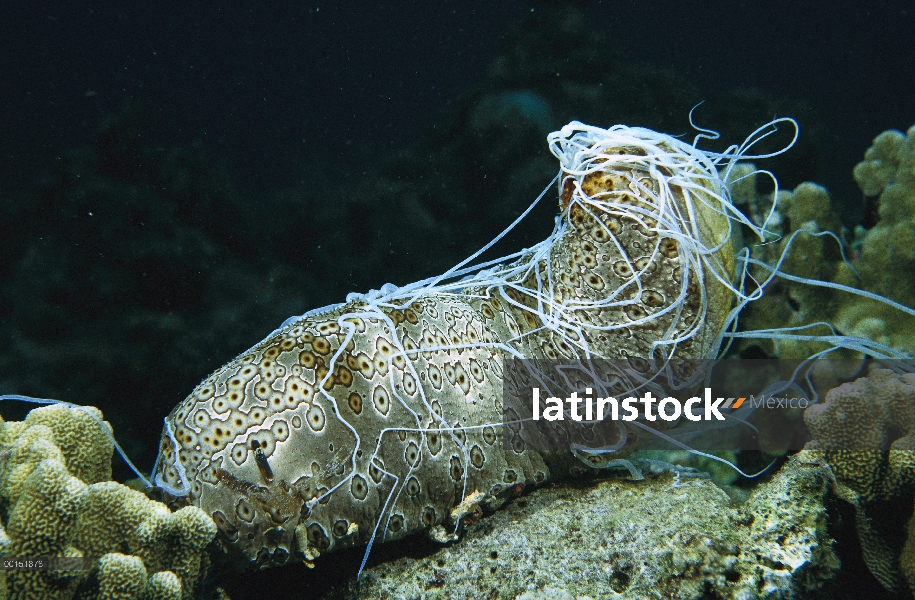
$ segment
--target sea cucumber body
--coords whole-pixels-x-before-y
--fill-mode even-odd
[[[652,343],[691,329],[700,317],[706,327],[675,347],[678,358],[708,357],[732,300],[727,288],[702,271],[685,269],[678,242],[659,233],[649,197],[667,192],[675,202],[685,203],[682,191],[664,189],[646,170],[634,167],[563,178],[561,207],[564,225],[541,258],[522,257],[515,265],[529,265],[495,285],[473,285],[458,292],[425,291],[404,302],[385,304],[354,301],[330,311],[290,323],[204,380],[169,416],[161,447],[157,478],[173,490],[186,482],[189,494],[179,501],[195,504],[213,517],[226,551],[244,564],[278,565],[294,559],[308,560],[343,547],[392,540],[449,521],[453,509],[468,497],[493,498],[520,484],[539,485],[580,465],[570,452],[543,453],[528,446],[510,427],[503,428],[503,361],[510,357],[574,359],[584,354],[641,361],[653,355]],[[728,228],[722,212],[700,209],[693,216],[699,232],[713,240]],[[732,270],[733,255],[728,243],[715,256]],[[613,196],[615,205],[573,200],[577,195],[590,199]],[[631,216],[619,207],[620,202],[634,208]]]

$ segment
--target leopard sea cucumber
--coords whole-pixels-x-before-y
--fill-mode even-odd
[[[574,122],[549,136],[550,149],[561,163],[558,179],[559,213],[553,233],[542,243],[496,262],[470,267],[465,262],[443,275],[403,287],[350,295],[345,303],[292,318],[258,344],[209,376],[166,419],[154,481],[176,503],[195,504],[215,519],[223,548],[242,565],[272,566],[315,557],[346,547],[393,540],[458,519],[469,502],[499,497],[518,484],[538,485],[568,473],[579,462],[570,451],[541,452],[503,431],[504,360],[511,358],[705,358],[716,354],[734,302],[734,256],[730,240],[731,204],[717,169],[722,158],[651,130],[619,126],[604,130]]]

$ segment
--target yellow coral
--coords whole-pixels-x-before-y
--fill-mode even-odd
[[[780,197],[782,213],[788,217],[793,231],[804,228],[814,231],[830,231],[837,232],[841,230],[841,224],[836,216],[832,211],[829,193],[825,188],[817,184],[809,182],[804,182],[797,186],[791,193],[787,193]]]
[[[68,555],[69,542],[85,490],[85,484],[70,475],[62,463],[54,458],[41,461],[31,472],[21,486],[19,496],[12,508],[7,525],[10,542],[6,552],[8,556],[19,558],[31,558]],[[70,598],[80,574],[71,573],[63,577],[54,577],[52,572],[32,571],[5,571],[6,582],[11,598],[28,597],[57,598]]]
[[[43,460],[54,460],[64,464],[65,460],[59,449],[54,443],[53,432],[47,426],[39,425],[23,430],[21,435],[12,439],[10,444],[5,447],[5,463],[0,474],[0,497],[8,504],[14,499],[21,495],[21,489],[30,475]]]
[[[83,410],[60,405],[32,410],[23,423],[0,423],[0,499],[9,518],[2,523],[0,542],[5,555],[19,557],[80,556],[103,557],[96,562],[97,576],[92,579],[87,571],[0,571],[0,590],[6,598],[143,598],[167,600],[192,597],[209,564],[205,549],[216,533],[215,523],[195,507],[172,513],[166,506],[116,482],[102,481],[88,485],[72,473],[77,472],[90,481],[110,477],[112,450],[109,427],[98,409]]]
[[[122,540],[129,546],[134,546],[129,541],[144,521],[155,517],[157,513],[169,514],[169,509],[162,504],[151,500],[141,493],[114,482],[103,482],[89,486],[85,503],[81,512],[77,534],[76,543],[93,555],[106,553],[111,540]]]
[[[770,223],[770,232],[782,235],[778,243],[750,246],[753,257],[770,265],[781,263],[780,272],[809,280],[833,281],[847,285],[857,283],[857,276],[850,277],[843,267],[843,258],[839,243],[833,237],[825,235],[816,236],[811,233],[829,232],[840,239],[842,234],[841,223],[832,211],[829,194],[822,186],[803,182],[792,191],[779,191],[777,206],[779,210]],[[778,279],[767,291],[766,296],[759,301],[750,303],[741,314],[740,319],[743,328],[750,331],[802,327],[826,321],[846,299],[854,301],[859,299],[843,292],[811,286],[785,279]],[[773,336],[767,339],[750,339],[738,344],[739,351],[751,345],[760,346],[768,355],[786,359],[803,359],[830,347],[830,343],[784,338]],[[771,197],[752,200],[750,204],[759,219],[764,218],[765,207],[771,204]],[[825,324],[803,330],[806,335],[831,335],[831,331]],[[756,268],[753,274],[763,282],[770,274],[769,270]],[[800,230],[810,231],[793,235]]]
[[[94,407],[86,407],[76,410],[63,405],[52,405],[31,410],[25,420],[25,426],[44,425],[52,429],[55,444],[59,447],[66,461],[66,466],[70,474],[88,484],[111,480],[111,459],[113,450],[111,426],[103,421],[101,411]]]
[[[911,305],[915,294],[915,284],[909,276],[915,266],[915,125],[908,130],[907,135],[892,131],[885,132],[878,137],[865,155],[865,161],[855,167],[855,177],[865,195],[874,195],[875,189],[879,195],[879,222],[863,236],[861,257],[857,265],[866,288],[902,303]]]
[[[915,129],[914,125],[906,135],[893,130],[879,135],[853,172],[865,196],[879,196],[879,221],[869,230],[858,228],[855,244],[842,250],[834,238],[802,232],[791,238],[798,231],[831,232],[841,239],[844,233],[840,222],[831,209],[828,191],[814,184],[803,183],[790,192],[779,192],[778,212],[769,223],[773,233],[782,235],[777,243],[750,247],[754,258],[775,266],[785,252],[780,271],[789,275],[846,286],[888,298],[906,306],[915,307],[915,280],[908,275],[915,269]],[[815,287],[780,278],[767,292],[767,297],[748,305],[740,320],[748,330],[764,330],[806,326],[823,322],[831,323],[838,333],[884,344],[909,355],[915,355],[915,317],[884,302],[831,288]],[[747,341],[739,345],[739,350],[755,343],[770,355],[782,358],[805,358],[830,345],[801,340],[772,339]],[[746,200],[757,221],[764,217],[761,207],[768,206],[767,198],[757,197]],[[747,195],[755,186],[749,177],[732,185],[732,193]],[[807,335],[831,335],[831,330],[826,325],[804,329]],[[759,268],[756,276],[765,277],[770,271]]]
[[[99,588],[99,600],[131,600],[137,598],[145,591],[147,576],[146,569],[141,559],[135,556],[113,553],[108,553],[99,560],[99,570],[98,574]]]
[[[894,177],[899,165],[898,153],[906,141],[906,137],[900,131],[890,130],[882,133],[875,138],[872,145],[865,153],[864,160],[855,167],[853,173],[855,180],[866,196],[878,196],[890,180]]]
[[[180,600],[182,594],[182,590],[180,581],[176,575],[169,571],[160,571],[150,576],[146,588],[146,594],[148,598],[159,600]]]

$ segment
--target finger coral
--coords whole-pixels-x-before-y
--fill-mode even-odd
[[[768,229],[777,241],[764,245],[752,245],[750,249],[752,257],[766,264],[769,268],[756,267],[752,272],[762,282],[769,276],[772,267],[781,261],[780,272],[805,280],[829,281],[855,286],[856,282],[852,270],[844,263],[839,240],[842,235],[841,223],[832,211],[829,193],[824,187],[811,183],[802,183],[792,191],[779,191],[776,205],[777,211],[769,221]],[[743,329],[764,331],[803,327],[830,320],[843,301],[856,302],[858,298],[829,289],[813,287],[800,281],[781,278],[771,283],[764,296],[757,302],[748,304],[739,317]],[[765,335],[740,343],[741,349],[751,345],[761,346],[767,355],[785,359],[806,358],[829,345],[815,341]],[[749,210],[761,224],[772,201],[769,197],[755,195],[756,177],[752,165],[743,168],[750,173],[731,187],[745,199]],[[808,328],[805,333],[823,335],[831,333],[826,325]]]
[[[881,194],[886,186],[894,180],[899,169],[901,160],[900,154],[908,141],[907,136],[898,131],[889,130],[882,133],[875,138],[871,147],[865,153],[863,162],[857,164],[853,171],[854,177],[865,196],[877,196]]]
[[[915,130],[913,126],[906,135],[893,131],[881,133],[854,170],[854,175],[865,196],[878,196],[878,222],[869,229],[857,228],[853,240],[849,240],[832,208],[828,192],[817,184],[803,183],[793,190],[778,192],[775,214],[767,222],[774,243],[750,247],[752,257],[769,266],[755,269],[754,275],[762,281],[781,259],[780,272],[785,275],[773,283],[759,302],[749,304],[740,318],[745,329],[768,331],[791,327],[810,336],[828,336],[834,333],[873,341],[910,356],[915,354],[915,318],[912,311],[902,310],[878,298],[888,299],[910,308],[915,307],[915,280],[910,275],[915,269]],[[829,347],[828,343],[809,339],[761,338],[741,341],[740,349],[757,344],[767,355],[789,359],[803,359]],[[756,195],[756,176],[747,167],[731,175],[731,191],[736,200],[743,199],[758,223],[763,223],[772,195]],[[860,291],[864,294],[851,293],[836,286]],[[825,286],[810,286],[810,282],[824,282]]]
[[[861,257],[856,263],[865,287],[894,300],[911,306],[915,297],[915,280],[910,276],[915,270],[915,125],[905,135],[896,131],[887,131],[878,136],[865,154],[865,160],[856,166],[854,172],[855,179],[865,196],[878,196],[877,205],[879,220],[874,227],[865,232],[861,240]]]
[[[0,537],[3,556],[16,558],[81,557],[87,570],[0,571],[0,588],[8,598],[121,598],[166,599],[193,598],[209,564],[205,549],[217,532],[214,523],[197,508],[186,508],[174,513],[162,504],[110,479],[112,451],[111,430],[98,410],[56,405],[35,409],[21,422],[0,422],[0,501],[5,516]]]

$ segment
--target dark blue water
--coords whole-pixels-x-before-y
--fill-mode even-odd
[[[490,239],[534,198],[556,171],[543,139],[546,132],[574,119],[602,126],[623,123],[688,134],[688,111],[702,100],[695,119],[738,144],[754,128],[777,116],[796,116],[803,129],[797,149],[766,164],[789,188],[807,179],[825,184],[849,226],[862,218],[865,205],[850,173],[874,136],[889,128],[905,129],[915,122],[915,8],[911,2],[852,3],[758,2],[490,2],[469,0],[436,2],[102,3],[4,3],[0,24],[0,390],[99,405],[138,464],[152,466],[161,418],[209,372],[260,339],[287,317],[390,281],[401,284],[442,271]],[[505,251],[536,242],[551,229],[552,197],[508,243]],[[24,411],[3,406],[4,418],[18,418]]]

